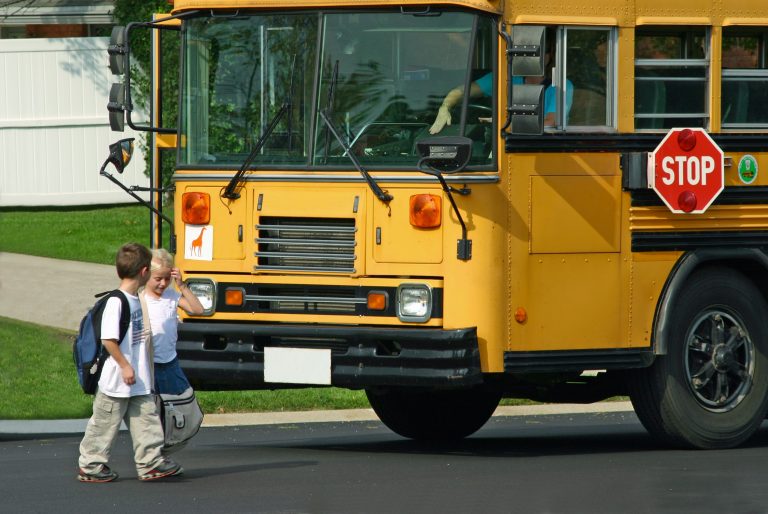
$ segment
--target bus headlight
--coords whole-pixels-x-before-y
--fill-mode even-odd
[[[398,317],[401,321],[408,322],[425,322],[430,319],[432,310],[432,292],[430,287],[424,284],[402,284],[398,287],[397,294],[397,309]]]
[[[186,283],[190,290],[200,301],[204,309],[203,316],[209,316],[213,315],[215,310],[216,286],[213,281],[206,279],[190,279],[186,281]]]

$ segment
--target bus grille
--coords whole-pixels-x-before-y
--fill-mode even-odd
[[[344,273],[355,273],[356,228],[354,219],[336,218],[309,218],[261,217],[256,228],[257,258],[256,271],[294,271]]]
[[[297,286],[259,286],[256,294],[246,294],[245,298],[246,302],[255,302],[255,312],[285,313],[316,314],[357,314],[357,305],[365,305],[367,301],[365,297],[357,297],[355,288],[344,288]]]

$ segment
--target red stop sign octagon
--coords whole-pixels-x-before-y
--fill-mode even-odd
[[[649,187],[654,189],[670,210],[675,213],[690,213],[695,214],[705,212],[724,187],[724,154],[703,128],[673,128],[652,153],[649,162]]]

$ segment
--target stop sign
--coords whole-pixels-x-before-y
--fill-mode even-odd
[[[650,155],[648,179],[649,187],[654,189],[670,210],[675,213],[704,213],[724,187],[724,154],[703,128],[673,128]]]

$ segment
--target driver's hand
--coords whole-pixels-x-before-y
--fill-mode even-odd
[[[429,131],[430,134],[434,134],[438,133],[447,125],[451,125],[451,115],[448,108],[443,104],[439,109],[435,120]]]

